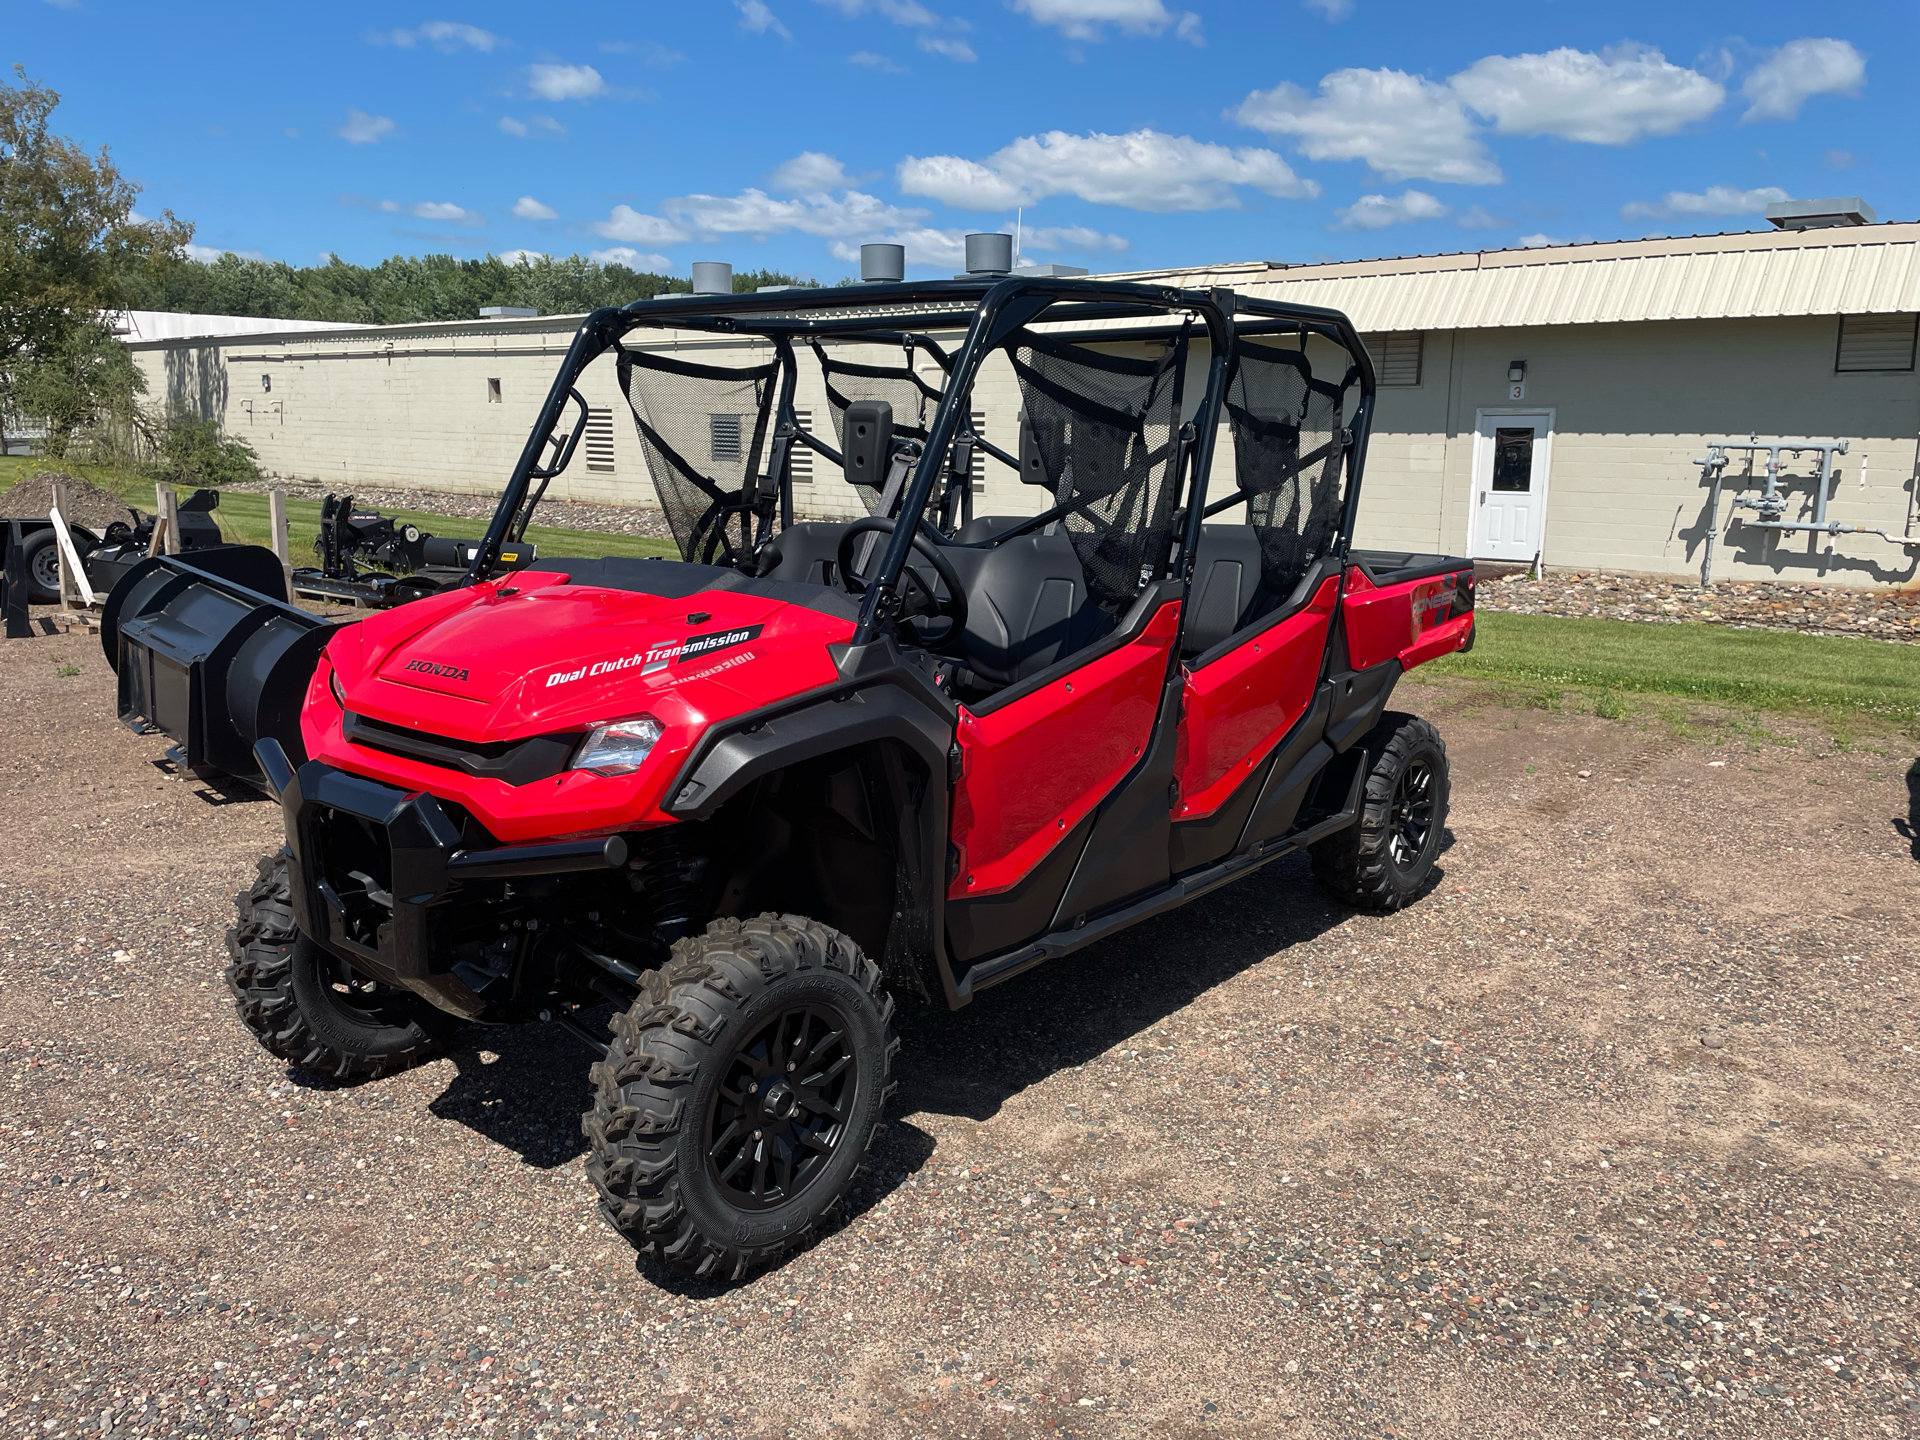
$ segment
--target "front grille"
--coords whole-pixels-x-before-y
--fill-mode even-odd
[[[477,741],[429,734],[347,711],[343,723],[343,734],[354,744],[428,764],[519,786],[554,777],[564,770],[583,733],[574,731],[532,737],[516,741]]]

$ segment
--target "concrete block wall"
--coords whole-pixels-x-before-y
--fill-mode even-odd
[[[1372,548],[1471,554],[1476,418],[1487,410],[1550,409],[1554,417],[1543,548],[1547,565],[1683,576],[1698,573],[1708,495],[1695,462],[1710,439],[1764,435],[1848,440],[1828,509],[1832,520],[1906,531],[1920,458],[1920,384],[1913,372],[1835,374],[1836,316],[1438,331],[1425,334],[1420,384],[1381,388],[1356,540]],[[351,489],[371,485],[496,495],[513,466],[573,333],[565,319],[257,339],[155,342],[132,347],[150,379],[149,393],[213,418],[252,443],[270,473]],[[1716,578],[1885,583],[1915,579],[1920,555],[1867,537],[1782,537],[1740,526],[1723,497]],[[611,356],[583,375],[579,388],[590,404],[613,411],[614,473],[588,472],[583,449],[548,494],[555,501],[657,504]],[[994,356],[977,380],[974,401],[991,442],[1017,455],[1020,392],[1006,357]],[[1023,515],[1046,509],[1051,497],[989,459],[975,513]],[[816,455],[813,485],[796,487],[796,510],[822,519],[865,513],[857,495]],[[648,344],[712,364],[754,364],[769,352],[764,344],[680,336]],[[831,442],[831,420],[820,370],[803,351],[796,401]],[[1232,437],[1223,430],[1216,445],[1211,495],[1233,487]],[[1507,364],[1527,361],[1525,400],[1508,400]],[[1190,355],[1189,396],[1205,385],[1205,345]],[[1791,484],[1799,519],[1813,508],[1805,477]],[[500,381],[501,402],[488,401],[488,380]]]

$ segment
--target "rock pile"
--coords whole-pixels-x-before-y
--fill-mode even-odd
[[[1481,582],[1475,604],[1479,609],[1512,613],[1591,617],[1651,623],[1702,622],[1736,627],[1800,631],[1813,634],[1861,636],[1908,643],[1920,641],[1920,594],[1893,590],[1871,590],[1775,582],[1720,582],[1707,591],[1694,584],[1595,572],[1550,573],[1535,581],[1522,573]]]

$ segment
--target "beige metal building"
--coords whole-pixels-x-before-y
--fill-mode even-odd
[[[1847,441],[1830,486],[1829,520],[1920,537],[1914,494],[1920,467],[1920,379],[1915,370],[1916,321],[1920,319],[1920,223],[1705,236],[1286,267],[1260,263],[1129,275],[1343,309],[1367,336],[1382,386],[1362,512],[1362,543],[1570,568],[1677,575],[1699,572],[1709,490],[1697,463],[1710,441],[1748,437]],[[331,484],[493,492],[503,483],[567,344],[577,317],[135,342],[156,394],[189,406],[250,440],[273,473]],[[1920,551],[1865,535],[1786,535],[1753,529],[1723,500],[1714,578],[1898,583],[1920,576]],[[609,361],[580,387],[592,408],[585,444],[552,495],[560,499],[653,503],[642,455]],[[1018,398],[1007,372],[985,374],[973,400],[989,440],[1014,449]],[[1045,502],[998,465],[981,462],[981,513],[1035,513]],[[749,343],[683,336],[648,341],[724,363]],[[1788,472],[1789,519],[1811,518],[1813,458]],[[799,480],[802,511],[832,514],[843,487]],[[798,403],[825,426],[826,400],[817,375],[804,379]],[[1220,455],[1214,474],[1231,475],[1231,455]]]

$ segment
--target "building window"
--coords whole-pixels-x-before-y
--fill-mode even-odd
[[[1365,335],[1361,337],[1373,361],[1377,384],[1381,386],[1418,386],[1421,382],[1422,332],[1393,332]]]
[[[1840,317],[1835,370],[1839,372],[1909,372],[1915,369],[1916,333],[1920,328],[1920,315],[1861,315]]]
[[[486,382],[487,392],[487,402],[492,403],[502,403],[502,381],[498,378],[488,378]]]
[[[796,441],[789,449],[789,472],[792,482],[809,484],[813,482],[814,452],[803,444]],[[796,409],[794,413],[800,430],[812,435],[811,409]]]
[[[584,439],[587,470],[591,473],[613,474],[615,470],[613,412],[610,408],[588,408]]]
[[[743,454],[741,427],[741,416],[737,414],[711,414],[710,419],[710,460],[716,463],[739,464]]]

